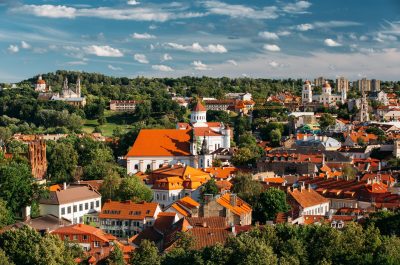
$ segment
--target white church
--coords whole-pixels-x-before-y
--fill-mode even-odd
[[[213,152],[218,150],[230,148],[231,133],[231,129],[220,122],[207,122],[206,115],[207,109],[198,101],[196,105],[192,110],[190,123],[178,123],[176,129],[142,129],[139,134],[133,145],[126,156],[127,162],[127,171],[129,175],[139,171],[144,172],[148,170],[154,170],[166,165],[172,165],[178,163],[185,164],[197,168],[205,168],[212,167],[213,157]]]
[[[310,81],[306,80],[303,85],[302,90],[302,103],[305,104],[315,102],[320,103],[324,105],[335,105],[337,101],[338,102],[345,103],[347,99],[347,93],[345,89],[342,90],[340,94],[332,94],[332,89],[330,85],[327,81],[323,84],[322,88],[322,92],[319,96],[318,94],[314,95],[312,85]]]

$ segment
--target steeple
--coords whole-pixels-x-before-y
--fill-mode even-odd
[[[81,86],[80,77],[78,77],[76,84],[76,89],[75,93],[79,96],[77,97],[81,97]]]
[[[203,155],[209,155],[209,150],[208,143],[206,139],[206,135],[204,133],[204,136],[201,148],[200,154]]]
[[[366,94],[363,86],[362,88],[362,96],[360,110],[358,118],[360,122],[365,122],[369,121],[368,104],[368,103],[367,99]]]
[[[196,127],[197,124],[197,126],[201,126],[203,125],[207,122],[206,118],[206,114],[207,110],[202,104],[200,100],[198,100],[195,106],[192,110],[190,120],[191,124]]]
[[[68,86],[68,81],[67,76],[64,80],[62,92],[63,95],[66,95],[67,94],[69,89]]]

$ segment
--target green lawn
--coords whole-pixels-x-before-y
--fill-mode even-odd
[[[104,114],[105,117],[107,121],[105,124],[101,125],[100,124],[100,128],[104,136],[112,136],[114,130],[118,127],[123,131],[121,132],[125,132],[131,128],[131,124],[134,122],[133,115],[132,113],[126,113],[114,112],[107,110],[106,110]],[[87,133],[92,133],[97,126],[99,126],[99,125],[98,120],[85,120],[84,122],[83,131]]]

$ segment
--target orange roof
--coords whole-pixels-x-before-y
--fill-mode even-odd
[[[193,110],[192,111],[196,112],[203,111],[207,111],[207,110],[200,101],[197,101],[197,103]]]
[[[184,180],[178,177],[169,177],[161,179],[155,181],[154,186],[153,184],[152,189],[172,190],[176,190],[183,189],[183,182]]]
[[[191,140],[190,130],[168,129],[142,129],[139,134],[135,142],[132,147],[128,152],[127,157],[157,156],[190,156],[190,138]]]
[[[173,166],[168,166],[152,171],[149,176],[150,183],[154,183],[157,179],[158,180],[169,177],[178,177],[182,179],[180,180],[193,179],[194,181],[198,181],[202,182],[206,180],[210,179],[210,175],[198,169],[188,166],[179,165],[175,165]]]
[[[266,177],[265,179],[264,177],[264,182],[273,183],[281,184],[285,182],[285,179],[284,179],[280,177]]]
[[[251,213],[252,209],[250,205],[249,205],[240,198],[238,197],[236,197],[236,205],[232,205],[231,203],[230,196],[234,194],[227,193],[216,199],[216,202],[220,204],[222,206],[228,209],[232,212],[238,215],[246,214]]]
[[[222,134],[209,128],[210,127],[194,127],[193,129],[195,137],[196,136],[221,136]]]
[[[239,170],[235,167],[209,167],[211,168],[207,168],[203,169],[203,171],[209,173],[218,179],[226,179],[232,175],[233,175]]]
[[[366,142],[368,143],[371,140],[377,140],[378,138],[378,136],[374,134],[370,134],[360,130],[358,131],[353,131],[350,133],[344,133],[344,137],[350,137],[353,142],[357,142],[359,138],[360,138]]]
[[[45,80],[39,80],[38,79],[37,84],[46,84]]]
[[[85,234],[83,235],[89,234],[96,237],[100,240],[104,242],[108,242],[116,240],[117,239],[113,236],[109,234],[107,234],[102,230],[89,225],[83,224],[76,224],[69,226],[61,227],[51,232],[51,233],[59,235],[66,234]]]
[[[309,207],[320,204],[329,202],[329,200],[320,195],[320,194],[312,189],[308,189],[304,188],[302,190],[298,189],[290,190],[288,192],[291,196],[298,204],[304,208]]]
[[[60,191],[62,189],[60,185],[56,184],[57,185],[53,185],[49,187],[49,191]]]
[[[99,213],[99,218],[104,219],[119,219],[142,220],[148,217],[155,217],[157,208],[159,208],[158,203],[150,202],[134,203],[130,201],[121,202],[115,201],[107,201],[103,206],[100,215]]]
[[[373,180],[374,178],[378,178],[382,181],[389,181],[393,183],[395,182],[395,180],[390,174],[386,174],[366,173],[366,175],[365,173],[361,179],[363,181],[367,181],[368,179]]]
[[[191,216],[191,214],[190,210],[196,208],[197,208],[201,205],[196,201],[191,198],[192,197],[186,196],[171,204],[171,206],[170,207],[174,209],[180,214],[186,217]]]

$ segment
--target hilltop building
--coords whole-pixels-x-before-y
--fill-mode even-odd
[[[338,101],[342,103],[346,102],[347,98],[347,92],[345,89],[341,90],[340,94],[332,94],[332,89],[329,83],[325,82],[322,87],[322,92],[319,96],[318,94],[314,95],[313,92],[312,86],[310,81],[306,80],[303,85],[302,92],[302,103],[305,104],[316,102],[326,105],[330,105],[334,104]]]
[[[67,78],[65,78],[63,86],[61,93],[58,94],[58,93],[54,95],[51,99],[51,100],[60,101],[64,101],[69,104],[72,105],[80,107],[84,107],[86,104],[86,98],[82,96],[81,91],[81,87],[80,78],[78,77],[76,84],[74,88],[70,87]]]

